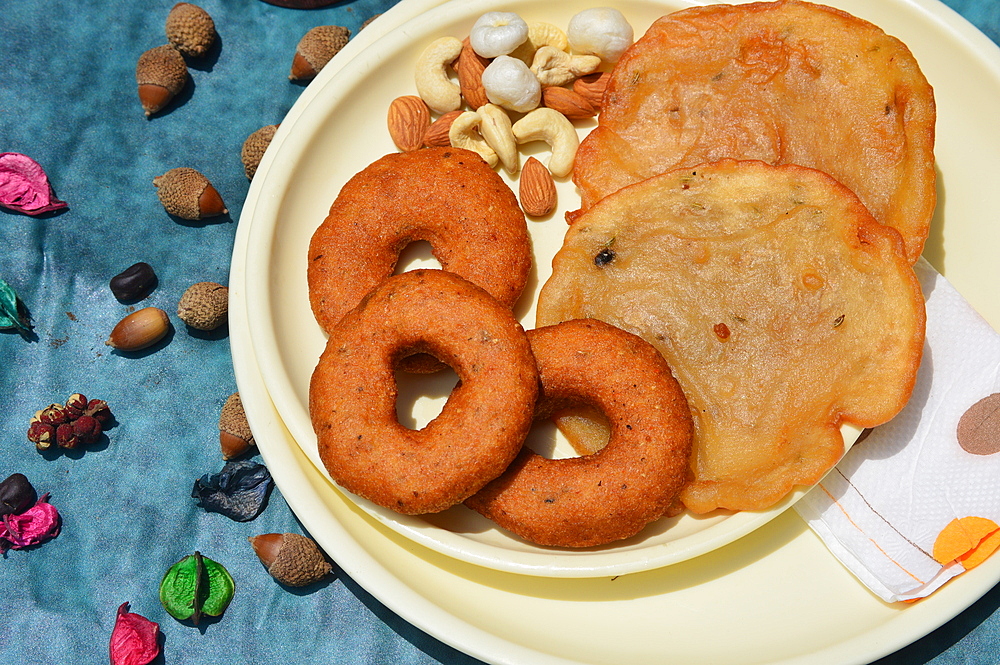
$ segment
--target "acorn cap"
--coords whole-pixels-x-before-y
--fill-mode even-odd
[[[226,321],[228,313],[228,287],[214,282],[200,282],[194,284],[187,289],[180,299],[177,312],[179,317],[188,325],[195,329],[207,331],[216,329]]]
[[[238,392],[229,396],[221,409],[219,421],[220,439],[220,445],[224,459],[228,460],[237,457],[245,452],[254,444],[254,438],[246,417],[245,411]]]
[[[196,220],[228,213],[218,193],[205,176],[193,168],[177,167],[153,179],[159,199],[167,212],[185,219]]]
[[[289,78],[293,80],[300,80],[312,78],[346,45],[350,37],[350,32],[346,27],[329,25],[314,27],[306,33],[298,43]]]
[[[213,44],[216,34],[214,22],[209,14],[199,6],[184,2],[176,4],[168,14],[165,25],[165,31],[169,42],[182,54],[191,57],[200,57],[206,54]]]
[[[248,179],[252,179],[256,172],[258,166],[278,127],[276,124],[262,127],[249,135],[243,144],[241,150],[241,160],[245,168],[245,172]]]
[[[180,53],[170,45],[162,45],[146,51],[139,57],[136,68],[136,79],[140,101],[147,117],[163,108],[184,88],[188,74],[186,63]]]
[[[272,576],[282,584],[295,587],[307,586],[322,579],[331,573],[332,566],[318,546],[312,539],[292,533],[268,534],[248,538],[255,552]]]

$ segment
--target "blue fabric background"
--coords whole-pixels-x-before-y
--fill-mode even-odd
[[[255,0],[201,0],[217,24],[221,42],[204,64],[192,66],[188,88],[166,114],[147,121],[136,98],[134,68],[139,53],[165,42],[162,23],[175,0],[68,0],[57,4],[40,0],[0,0],[0,151],[24,152],[42,164],[69,210],[39,219],[0,210],[0,273],[29,305],[36,324],[34,339],[0,332],[0,480],[21,471],[63,514],[63,533],[40,548],[10,552],[0,563],[0,662],[34,664],[107,662],[107,646],[118,605],[129,600],[132,610],[160,623],[165,636],[163,663],[171,665],[221,663],[478,664],[400,620],[344,574],[297,592],[279,586],[263,570],[245,539],[264,532],[304,531],[276,490],[261,517],[241,524],[197,507],[189,495],[195,478],[222,469],[217,436],[218,410],[235,387],[227,331],[194,334],[174,316],[174,333],[150,351],[125,356],[103,345],[111,328],[129,310],[110,294],[108,279],[137,260],[151,263],[159,274],[159,287],[144,304],[159,306],[173,314],[182,291],[196,281],[227,282],[233,238],[248,185],[238,156],[243,140],[258,127],[279,122],[304,88],[286,80],[296,41],[313,25],[340,24],[356,32],[363,21],[394,4],[389,0],[355,0],[312,12],[284,9]],[[238,594],[222,619],[196,628],[180,624],[163,612],[156,591],[167,566],[196,550],[225,564],[237,580]],[[1000,587],[934,633],[880,662],[952,664],[997,662],[1000,651]],[[108,400],[119,423],[99,445],[82,453],[40,455],[24,437],[31,413],[76,391]],[[229,216],[200,224],[169,218],[156,199],[152,178],[175,166],[194,166],[210,178],[228,205]],[[993,0],[947,0],[995,41],[1000,39],[1000,5]]]

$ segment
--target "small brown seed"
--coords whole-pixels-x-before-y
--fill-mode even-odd
[[[106,344],[116,349],[124,351],[135,351],[147,348],[163,339],[169,331],[171,326],[168,315],[161,309],[154,307],[148,307],[139,310],[125,317],[114,327]]]

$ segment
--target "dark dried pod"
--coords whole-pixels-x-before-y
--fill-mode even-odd
[[[158,279],[153,269],[148,263],[138,262],[127,268],[110,280],[110,289],[117,299],[124,302],[134,302],[144,299],[157,285]]]
[[[248,521],[257,517],[264,509],[268,495],[274,484],[266,466],[247,460],[233,462],[227,462],[220,473],[212,475],[206,474],[195,482],[192,494],[206,510],[220,513],[236,521]]]
[[[0,484],[0,517],[10,514],[20,514],[33,506],[38,500],[36,491],[26,477],[19,473],[14,473]]]

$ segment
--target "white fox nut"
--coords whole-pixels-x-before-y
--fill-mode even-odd
[[[568,25],[567,34],[570,45],[574,51],[585,54],[598,55],[603,61],[611,63],[617,62],[623,53],[633,42],[633,28],[619,10],[607,6],[584,10],[573,16]]]
[[[494,59],[483,72],[481,80],[488,99],[494,104],[515,112],[526,112],[536,108],[541,101],[541,84],[525,63],[509,56],[503,55]]]
[[[492,58],[510,53],[528,39],[528,25],[518,14],[510,12],[488,12],[477,19],[470,32],[469,38],[470,44],[475,52],[479,55],[486,58]]]

